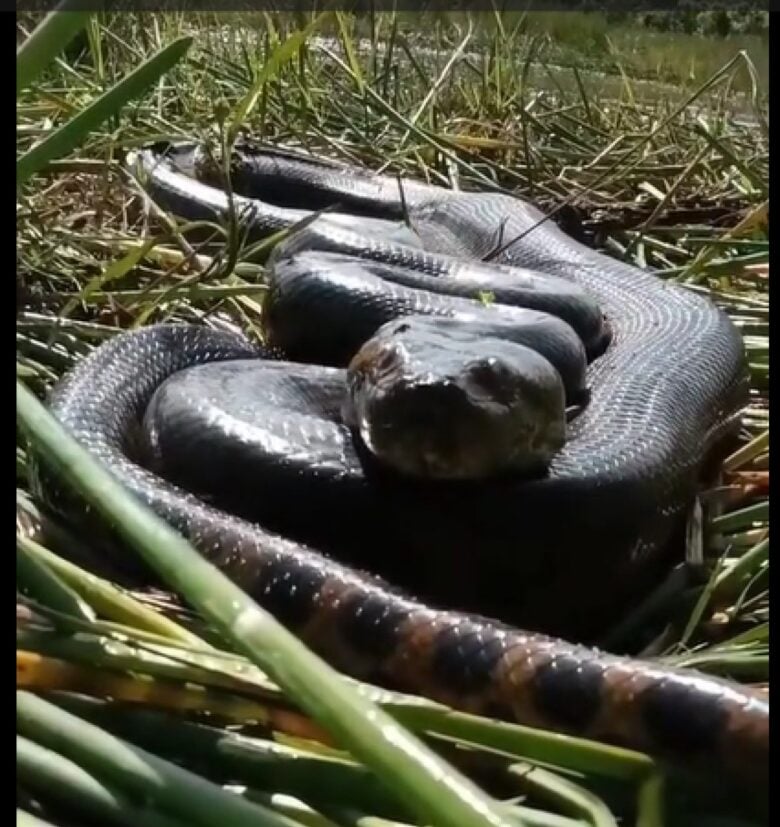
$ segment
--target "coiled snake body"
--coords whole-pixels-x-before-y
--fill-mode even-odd
[[[534,208],[503,194],[450,193],[434,186],[396,181],[273,151],[242,151],[232,173],[239,208],[250,207],[249,228],[259,237],[292,225],[313,209],[338,203],[340,213],[326,213],[283,244],[276,258],[267,322],[270,346],[256,347],[240,336],[196,326],[161,325],[118,336],[84,359],[55,389],[49,403],[58,419],[132,491],[188,537],[198,549],[334,665],[359,678],[429,696],[459,708],[628,746],[733,772],[765,773],[768,751],[768,704],[734,683],[616,656],[506,625],[507,620],[586,634],[604,612],[632,600],[691,503],[703,457],[734,424],[747,390],[742,341],[726,317],[707,300],[584,247],[547,222],[526,233],[542,217]],[[591,395],[543,474],[454,486],[373,479],[340,416],[346,362],[382,324],[407,314],[466,319],[484,330],[521,316],[532,332],[510,333],[512,347],[537,344],[562,373],[562,394],[574,405],[587,383]],[[208,181],[191,146],[170,150],[174,166],[151,150],[136,156],[155,201],[185,217],[213,219],[226,211],[226,196]],[[148,436],[145,463],[200,494],[199,498],[140,465],[134,437],[145,415]],[[468,613],[435,609],[394,589],[398,583],[439,604],[446,600]],[[470,301],[477,285],[492,285],[497,308]],[[234,516],[206,501],[232,486]],[[301,543],[303,539],[331,551],[344,545],[347,562],[336,562]],[[395,587],[347,565],[378,568]],[[540,312],[550,311],[569,324],[545,326]],[[528,310],[505,309],[517,292]],[[296,362],[275,362],[279,348]],[[475,610],[503,618],[490,621]]]

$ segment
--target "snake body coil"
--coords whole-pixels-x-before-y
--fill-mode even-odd
[[[455,707],[628,746],[740,775],[767,771],[768,703],[728,681],[615,656],[475,615],[441,611],[273,531],[271,510],[299,491],[301,512],[325,490],[323,510],[350,494],[369,497],[362,461],[339,418],[345,375],[340,367],[382,323],[410,313],[454,318],[472,294],[494,274],[500,305],[518,289],[519,303],[567,320],[557,347],[541,327],[540,344],[561,364],[568,398],[578,396],[586,376],[591,401],[570,423],[565,443],[541,478],[512,479],[440,494],[428,488],[426,506],[437,513],[419,544],[388,526],[390,546],[401,537],[415,549],[383,564],[382,574],[400,583],[410,567],[425,571],[407,585],[438,603],[446,596],[468,612],[478,607],[509,620],[583,629],[604,604],[633,596],[691,503],[703,457],[731,427],[746,398],[745,361],[740,338],[724,314],[708,301],[575,243],[524,202],[499,194],[453,193],[413,182],[398,196],[398,182],[276,152],[243,152],[233,172],[239,208],[251,207],[250,228],[258,237],[294,224],[307,215],[299,205],[317,208],[335,203],[359,215],[325,214],[285,243],[275,260],[275,350],[251,345],[239,335],[191,326],[161,325],[118,336],[92,353],[54,388],[50,409],[77,439],[104,462],[127,487],[179,530],[206,556],[335,666],[359,678],[435,698]],[[229,514],[141,466],[133,439],[145,415],[153,453],[167,457],[173,477],[191,480],[198,491],[213,471],[217,492],[230,476],[249,486],[250,473],[280,466],[277,496],[260,479],[260,523]],[[225,195],[191,175],[202,175],[191,147],[172,151],[187,177],[152,151],[137,157],[155,200],[186,217],[214,219],[226,210]],[[309,304],[344,331],[324,361],[325,325],[290,322],[296,312],[297,293],[289,286],[301,272],[325,275]],[[345,292],[341,259],[346,255],[386,287]],[[377,482],[392,507],[415,509],[403,492]],[[360,526],[363,547],[384,531],[371,515]],[[276,361],[280,345],[288,359],[327,362],[332,367]],[[447,299],[429,298],[428,288],[438,279]],[[371,556],[356,550],[350,562],[364,565]],[[290,450],[291,431],[299,430],[297,457]],[[299,277],[295,289],[312,290],[315,282]],[[216,428],[216,440],[205,437],[206,423]],[[585,348],[567,338],[573,328]]]

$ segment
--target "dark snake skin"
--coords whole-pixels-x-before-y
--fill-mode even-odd
[[[277,356],[232,334],[199,327],[162,325],[115,337],[88,357],[55,388],[49,403],[58,420],[132,491],[180,531],[216,565],[331,663],[353,676],[433,698],[462,709],[627,746],[739,778],[766,779],[768,763],[768,703],[738,685],[696,673],[614,656],[474,615],[434,609],[309,548],[207,504],[134,462],[137,428],[156,390],[179,370],[203,363]],[[515,488],[518,506],[504,521],[526,520],[529,536],[559,563],[549,594],[537,598],[535,619],[545,623],[544,606],[583,579],[589,554],[600,576],[613,569],[615,588],[663,548],[690,502],[703,456],[732,426],[747,396],[744,356],[739,336],[724,315],[705,299],[577,244],[548,222],[500,253],[496,260],[568,279],[594,296],[611,324],[612,342],[588,369],[591,403],[571,424],[567,442],[544,479],[524,481]],[[327,249],[425,272],[436,267],[441,249],[475,261],[496,248],[496,226],[507,241],[527,230],[542,216],[523,202],[498,194],[451,193],[421,184],[410,184],[403,196],[413,224],[437,249],[426,251],[386,239],[387,226],[361,239],[341,220],[316,222],[283,253],[289,257],[298,248]],[[253,195],[272,196],[264,182],[292,181],[287,197],[299,200],[315,194],[346,209],[392,216],[398,201],[396,182],[271,153],[243,155],[234,179]],[[219,191],[187,180],[155,162],[149,186],[155,198],[189,218],[213,217],[221,208]],[[300,218],[300,210],[253,201],[255,231],[260,236]],[[584,600],[568,620],[575,622],[611,598],[603,591]],[[458,576],[469,582],[455,600],[466,606],[473,578]],[[525,611],[534,616],[533,597],[523,591]]]

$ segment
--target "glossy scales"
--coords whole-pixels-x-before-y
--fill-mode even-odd
[[[738,685],[695,673],[622,658],[468,614],[435,609],[301,544],[212,507],[139,466],[127,435],[165,379],[188,366],[215,360],[271,356],[231,334],[201,328],[160,326],[116,337],[83,361],[55,391],[49,403],[57,418],[131,490],[191,539],[196,547],[338,668],[477,712],[499,713],[508,719],[630,746],[739,778],[759,776],[768,764],[768,704]],[[492,497],[475,494],[474,508],[496,532],[504,521],[527,520],[529,543],[551,542],[536,562],[553,590],[538,597],[539,618],[555,589],[581,582],[598,551],[606,575],[613,568],[616,590],[640,563],[657,552],[695,491],[696,473],[703,456],[733,422],[746,397],[745,362],[739,336],[724,315],[703,298],[576,244],[548,222],[500,254],[500,263],[534,269],[570,281],[594,296],[613,328],[611,346],[587,370],[592,402],[572,424],[565,447],[555,458],[546,479],[523,485],[523,505],[491,511]],[[504,195],[454,194],[416,183],[405,191],[414,227],[432,249],[480,259],[495,250],[498,229],[505,239],[520,235],[541,217],[534,208]],[[299,194],[315,189],[355,200],[397,203],[397,182],[328,167],[289,165],[283,174],[297,178]],[[359,253],[425,273],[436,251],[382,240],[381,223],[363,251],[346,221],[335,221],[318,231],[338,252]],[[184,213],[219,213],[219,194],[207,187],[197,188],[167,169],[151,183]],[[469,566],[450,572],[441,564],[437,575],[465,595],[480,584],[480,555],[475,553]],[[302,213],[254,202],[257,232],[289,226]],[[565,513],[559,535],[534,530],[534,520]],[[506,577],[506,588],[519,594],[525,580]],[[533,591],[524,591],[525,609],[533,609]],[[261,152],[246,169],[263,167]],[[595,609],[584,601],[582,617]]]

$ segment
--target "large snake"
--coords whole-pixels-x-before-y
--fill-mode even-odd
[[[606,605],[625,606],[658,560],[692,501],[703,459],[733,426],[746,400],[747,384],[742,340],[725,315],[706,299],[573,241],[528,204],[504,194],[455,192],[417,182],[404,182],[282,152],[243,148],[232,164],[235,203],[256,238],[290,227],[320,208],[338,205],[285,240],[272,264],[264,346],[205,326],[159,325],[114,337],[81,362],[54,388],[49,406],[62,423],[134,493],[185,535],[198,549],[325,658],[351,675],[479,713],[614,743],[744,778],[767,777],[769,703],[733,682],[610,654],[507,625],[518,620],[589,634]],[[505,474],[496,480],[421,482],[371,470],[361,445],[384,438],[364,417],[376,400],[362,385],[369,381],[381,398],[383,376],[398,373],[389,352],[413,364],[430,357],[426,336],[444,331],[461,348],[461,323],[498,351],[499,372],[473,374],[464,386],[429,364],[454,394],[424,396],[436,425],[418,425],[391,401],[381,409],[392,436],[395,416],[429,447],[422,452],[395,427],[395,464],[403,470],[457,478],[451,455],[477,475],[498,461],[489,426],[472,443],[446,418],[457,419],[463,399],[513,388],[512,358],[531,366],[530,417],[550,417],[525,443],[547,470]],[[131,158],[157,203],[186,218],[215,220],[227,214],[227,197],[196,147],[142,150]],[[457,605],[461,612],[435,609],[356,569],[371,564],[429,601]],[[333,552],[344,542],[348,566],[302,543],[305,539]],[[579,414],[562,429],[563,407],[585,403]],[[518,436],[497,417],[499,437]],[[342,409],[348,413],[363,440],[342,422]],[[492,292],[492,301],[474,301],[476,289]],[[480,369],[497,361],[477,352]],[[536,380],[552,391],[534,397]],[[447,434],[444,449],[436,441],[437,427]]]

